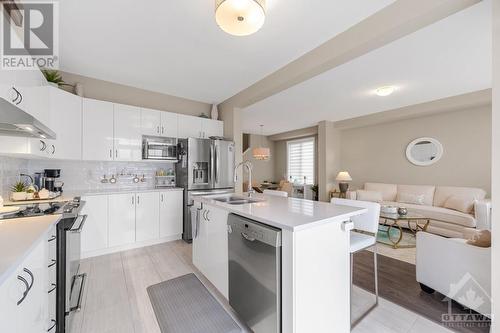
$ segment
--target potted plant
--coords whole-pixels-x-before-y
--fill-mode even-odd
[[[11,188],[12,194],[12,198],[14,201],[25,200],[26,200],[27,196],[26,189],[27,191],[27,187],[25,183],[21,181],[17,181]]]
[[[56,70],[42,70],[42,72],[49,84],[55,87],[59,87],[60,84],[64,84],[64,82],[62,78],[60,73]]]

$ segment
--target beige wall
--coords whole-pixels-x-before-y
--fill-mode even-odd
[[[63,79],[66,83],[73,84],[77,82],[83,84],[84,96],[90,98],[112,102],[172,112],[197,116],[203,113],[209,115],[211,107],[209,104],[160,93],[150,91],[106,81],[96,79],[66,72],[61,72]],[[68,89],[67,86],[62,88]]]
[[[440,185],[473,186],[482,188],[490,193],[491,187],[491,107],[482,107],[472,109],[438,114],[429,116],[358,128],[343,130],[341,135],[342,139],[341,150],[341,168],[347,170],[353,178],[353,187],[358,187],[368,181],[410,184],[433,184]],[[434,165],[426,167],[415,166],[407,161],[405,153],[407,144],[416,138],[425,136],[434,137],[442,143],[444,148],[444,154],[441,160]]]
[[[248,160],[252,162],[253,168],[252,176],[253,176],[252,182],[260,183],[265,180],[270,181],[274,181],[274,166],[276,160],[274,154],[275,150],[274,146],[274,142],[269,140],[268,137],[260,135],[250,134],[250,138],[249,143],[250,148],[245,152],[243,156],[243,160]],[[256,160],[252,155],[252,148],[261,146],[269,147],[271,155],[270,159],[266,161],[260,160]],[[244,175],[244,180],[247,181],[248,179],[246,171]]]

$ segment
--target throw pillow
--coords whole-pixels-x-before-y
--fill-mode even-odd
[[[403,192],[399,193],[398,192],[397,200],[398,202],[403,203],[420,205],[424,205],[425,195],[423,194],[418,194]]]
[[[361,190],[357,190],[356,193],[356,198],[357,200],[375,202],[379,203],[383,201],[382,194],[382,193],[377,191]]]
[[[471,214],[473,212],[474,206],[474,200],[465,198],[464,197],[454,196],[450,196],[446,201],[443,207],[446,208],[462,212],[467,214]]]
[[[491,232],[488,230],[480,230],[471,239],[467,241],[467,244],[475,246],[487,248],[491,247]]]

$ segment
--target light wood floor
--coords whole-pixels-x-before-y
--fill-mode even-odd
[[[85,291],[82,310],[75,315],[72,333],[160,333],[146,290],[148,286],[179,276],[192,272],[198,275],[212,292],[214,288],[205,280],[191,263],[191,245],[181,241],[177,241],[84,260],[81,265],[81,270],[89,275]],[[359,333],[371,332],[406,333],[415,333],[419,332],[432,333],[451,332],[418,315],[381,298],[380,305],[357,326],[353,331]],[[372,302],[372,295],[356,287],[353,298],[354,317]],[[220,295],[216,292],[216,297],[220,299]]]

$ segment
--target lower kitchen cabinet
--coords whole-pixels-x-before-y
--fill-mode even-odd
[[[199,228],[197,237],[193,239],[193,263],[214,285],[227,299],[228,297],[228,240],[227,227],[228,211],[204,204],[202,209],[197,213],[193,211],[199,220]],[[192,209],[197,209],[195,204]]]
[[[124,245],[134,243],[136,238],[135,208],[136,194],[134,193],[126,193],[124,194],[116,194],[108,195],[108,228],[109,232],[108,241],[109,247]]]
[[[47,291],[48,278],[47,259],[47,253],[48,249],[47,242],[44,238],[35,247],[24,261],[0,287],[0,322],[2,326],[1,332],[31,333],[38,332],[47,332],[48,328],[49,304],[49,299]]]
[[[136,194],[136,234],[135,241],[145,241],[159,238],[159,224],[160,216],[159,197],[160,197],[158,192],[145,192]]]
[[[81,213],[88,216],[82,232],[81,245],[82,257],[86,257],[113,252],[146,244],[153,244],[165,240],[180,239],[183,228],[183,191],[172,190],[164,191],[150,191],[131,193],[124,193],[104,195],[88,195],[81,198],[86,203]]]
[[[108,196],[104,195],[99,195],[97,196],[90,196],[82,197],[82,200],[86,202],[80,214],[88,215],[81,235],[81,250],[83,253],[91,251],[101,250],[108,247]]]
[[[160,238],[172,236],[177,236],[182,234],[183,230],[183,191],[165,191],[160,193],[160,221],[159,225],[160,233]]]

